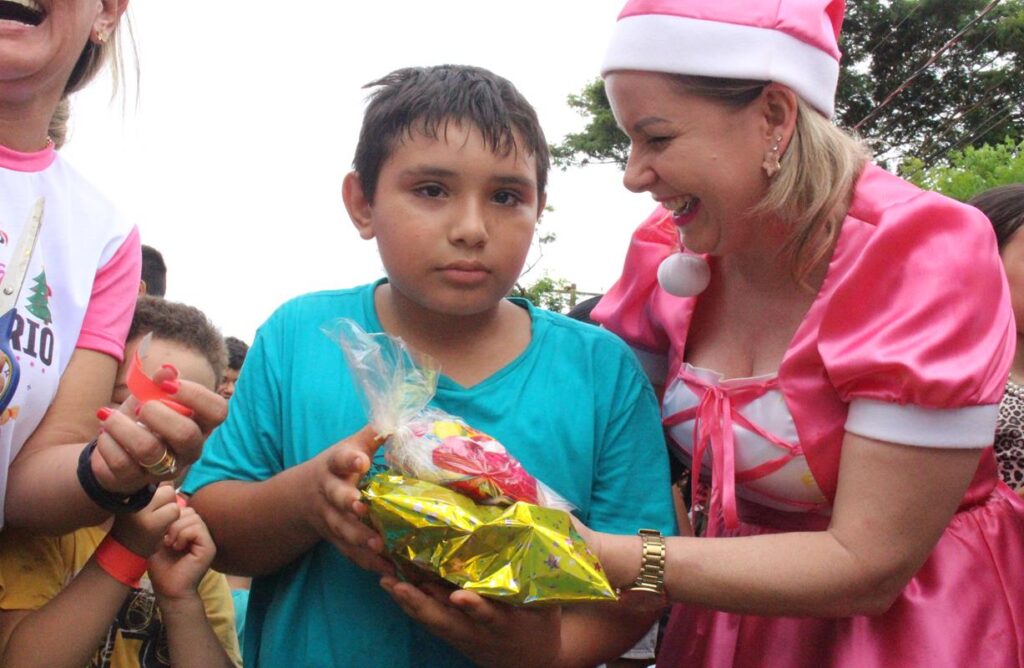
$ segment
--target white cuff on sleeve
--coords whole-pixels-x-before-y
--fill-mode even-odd
[[[877,440],[913,446],[959,448],[985,448],[993,443],[999,408],[998,404],[942,409],[923,408],[915,405],[903,405],[870,399],[854,399],[851,403],[845,427],[848,432]]]

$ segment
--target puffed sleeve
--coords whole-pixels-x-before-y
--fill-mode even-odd
[[[822,320],[818,347],[825,369],[840,398],[850,406],[845,430],[865,437],[909,445],[940,447],[985,447],[992,443],[1000,400],[1014,352],[1015,331],[1008,290],[990,223],[977,210],[941,196],[914,190],[911,195],[881,209],[861,251],[833,293]]]
[[[652,382],[659,384],[664,381],[672,349],[682,350],[681,337],[685,337],[686,319],[692,308],[685,303],[693,301],[672,296],[660,288],[657,278],[658,267],[665,258],[680,250],[678,230],[672,221],[670,212],[659,206],[634,232],[621,276],[591,313],[591,318],[622,338],[633,348]]]
[[[669,342],[662,325],[652,312],[658,287],[657,270],[660,264],[666,257],[679,250],[678,234],[671,222],[668,211],[659,206],[634,232],[621,276],[591,313],[591,318],[624,339],[632,346],[653,352],[666,350]]]

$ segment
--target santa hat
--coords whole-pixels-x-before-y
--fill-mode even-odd
[[[629,0],[620,15],[602,68],[602,76],[617,70],[635,70],[715,77],[774,81],[790,87],[806,101],[828,117],[834,113],[834,97],[838,79],[840,54],[837,44],[845,5],[844,0]]]

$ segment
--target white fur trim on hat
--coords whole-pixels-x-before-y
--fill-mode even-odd
[[[702,76],[765,80],[781,83],[793,89],[800,97],[831,119],[834,112],[834,99],[839,73],[839,62],[829,54],[788,34],[772,29],[667,15],[649,14],[621,18],[617,23],[601,70],[602,76],[617,70],[637,70]]]

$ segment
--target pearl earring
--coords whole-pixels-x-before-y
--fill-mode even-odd
[[[698,295],[706,289],[710,281],[710,268],[704,259],[696,255],[679,252],[669,256],[659,264],[657,275],[658,283],[665,291],[674,296],[681,297],[692,297]]]

